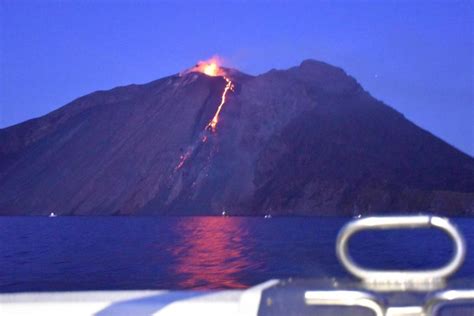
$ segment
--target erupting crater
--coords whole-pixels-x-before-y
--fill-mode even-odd
[[[234,92],[234,85],[231,79],[227,75],[225,69],[219,66],[219,58],[214,57],[206,61],[199,61],[196,66],[188,70],[191,72],[199,72],[212,77],[223,77],[226,81],[226,85],[222,93],[221,97],[221,101],[217,108],[216,113],[205,128],[215,133],[217,125],[219,121],[219,116],[222,109],[226,101],[226,97],[229,90]]]
[[[221,96],[221,100],[214,115],[205,128],[203,132],[200,137],[200,141],[198,143],[194,143],[184,154],[180,156],[180,160],[175,169],[177,170],[180,169],[189,158],[197,147],[201,144],[206,142],[208,138],[208,131],[215,133],[219,122],[219,117],[222,110],[226,102],[226,98],[229,91],[234,91],[234,84],[230,78],[226,74],[225,70],[219,66],[218,58],[213,58],[207,61],[201,61],[194,67],[189,70],[189,72],[199,72],[212,77],[222,77],[226,82],[224,89]]]

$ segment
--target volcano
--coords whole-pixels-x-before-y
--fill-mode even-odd
[[[86,95],[42,117],[0,130],[0,214],[57,215],[216,215],[224,212],[231,215],[350,215],[401,211],[408,212],[430,211],[449,215],[474,214],[474,159],[412,123],[397,111],[373,97],[341,69],[318,61],[306,60],[298,66],[285,70],[273,70],[257,76],[248,75],[233,69],[221,68],[225,74],[212,76],[196,71],[188,71],[141,85],[129,85]]]

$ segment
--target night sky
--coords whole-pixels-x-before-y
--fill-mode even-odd
[[[384,1],[300,2],[269,1],[265,2],[244,1],[212,2],[190,1],[161,2],[115,1],[2,1],[0,7],[0,127],[6,127],[47,113],[82,95],[95,91],[133,83],[143,83],[175,73],[193,65],[197,61],[219,54],[227,65],[251,74],[259,74],[274,68],[281,69],[297,65],[304,59],[313,58],[341,67],[354,77],[374,96],[392,106],[417,124],[465,152],[474,155],[474,2],[447,1],[441,2]]]

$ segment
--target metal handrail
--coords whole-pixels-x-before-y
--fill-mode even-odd
[[[395,216],[393,217],[373,217],[354,220],[343,227],[338,236],[336,246],[336,253],[343,266],[352,274],[363,281],[363,287],[358,290],[311,290],[305,292],[305,303],[309,305],[330,306],[356,306],[369,309],[377,316],[436,316],[440,309],[448,304],[472,303],[474,299],[474,290],[464,289],[449,290],[447,289],[441,290],[445,285],[445,279],[452,274],[462,265],[466,251],[464,239],[456,227],[447,219],[434,216]],[[348,253],[348,243],[353,234],[363,230],[377,230],[396,229],[399,228],[437,228],[448,234],[454,242],[455,249],[452,259],[444,266],[437,269],[418,271],[380,270],[372,270],[363,268],[355,263]],[[426,300],[421,305],[393,306],[388,305],[378,293],[387,291],[417,290],[430,292],[436,289],[440,290],[427,296]]]
[[[309,291],[305,292],[305,303],[309,305],[342,306],[349,306],[347,307],[356,306],[366,308],[374,312],[375,316],[385,316],[385,308],[382,302],[373,295],[362,291],[353,291],[333,290],[331,291]]]
[[[455,226],[447,219],[434,216],[396,216],[392,217],[372,217],[360,219],[350,222],[342,228],[337,238],[336,249],[336,253],[341,263],[350,273],[369,284],[394,285],[401,285],[400,289],[404,290],[408,287],[415,287],[421,284],[436,284],[443,283],[445,278],[454,273],[462,264],[465,256],[466,248],[464,240],[462,236]],[[355,263],[348,252],[348,243],[352,235],[363,230],[381,230],[401,228],[424,228],[437,228],[442,230],[450,236],[454,243],[455,249],[452,259],[444,266],[437,269],[420,271],[380,270],[372,270],[363,268]],[[392,286],[390,290],[395,289]]]
[[[459,304],[467,302],[474,302],[474,290],[457,290],[448,290],[437,293],[430,298],[425,305],[425,312],[427,316],[435,316],[441,308],[446,306],[448,304]]]

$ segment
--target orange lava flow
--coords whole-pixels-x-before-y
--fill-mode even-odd
[[[180,156],[180,160],[178,164],[175,169],[177,170],[181,168],[184,164],[185,162],[189,157],[191,153],[189,150],[188,152],[187,152],[183,155]]]
[[[215,132],[217,125],[219,121],[219,116],[223,106],[224,105],[226,100],[226,96],[229,90],[233,91],[234,87],[233,83],[232,82],[229,78],[225,77],[224,78],[227,83],[221,97],[221,101],[214,116],[207,126],[206,128],[210,129],[213,132]]]
[[[227,94],[229,91],[234,91],[234,85],[232,81],[226,76],[225,69],[219,67],[217,58],[213,58],[207,61],[203,61],[199,62],[196,66],[188,70],[192,72],[200,72],[212,77],[221,76],[225,79],[226,85],[222,93],[221,97],[221,101],[217,108],[216,112],[210,122],[206,126],[200,137],[200,142],[205,143],[208,139],[209,131],[215,134],[220,114],[225,103],[226,102]],[[192,156],[195,151],[200,145],[199,141],[196,141],[189,147],[185,153],[181,155],[178,163],[175,168],[175,170],[181,169],[188,159]]]

